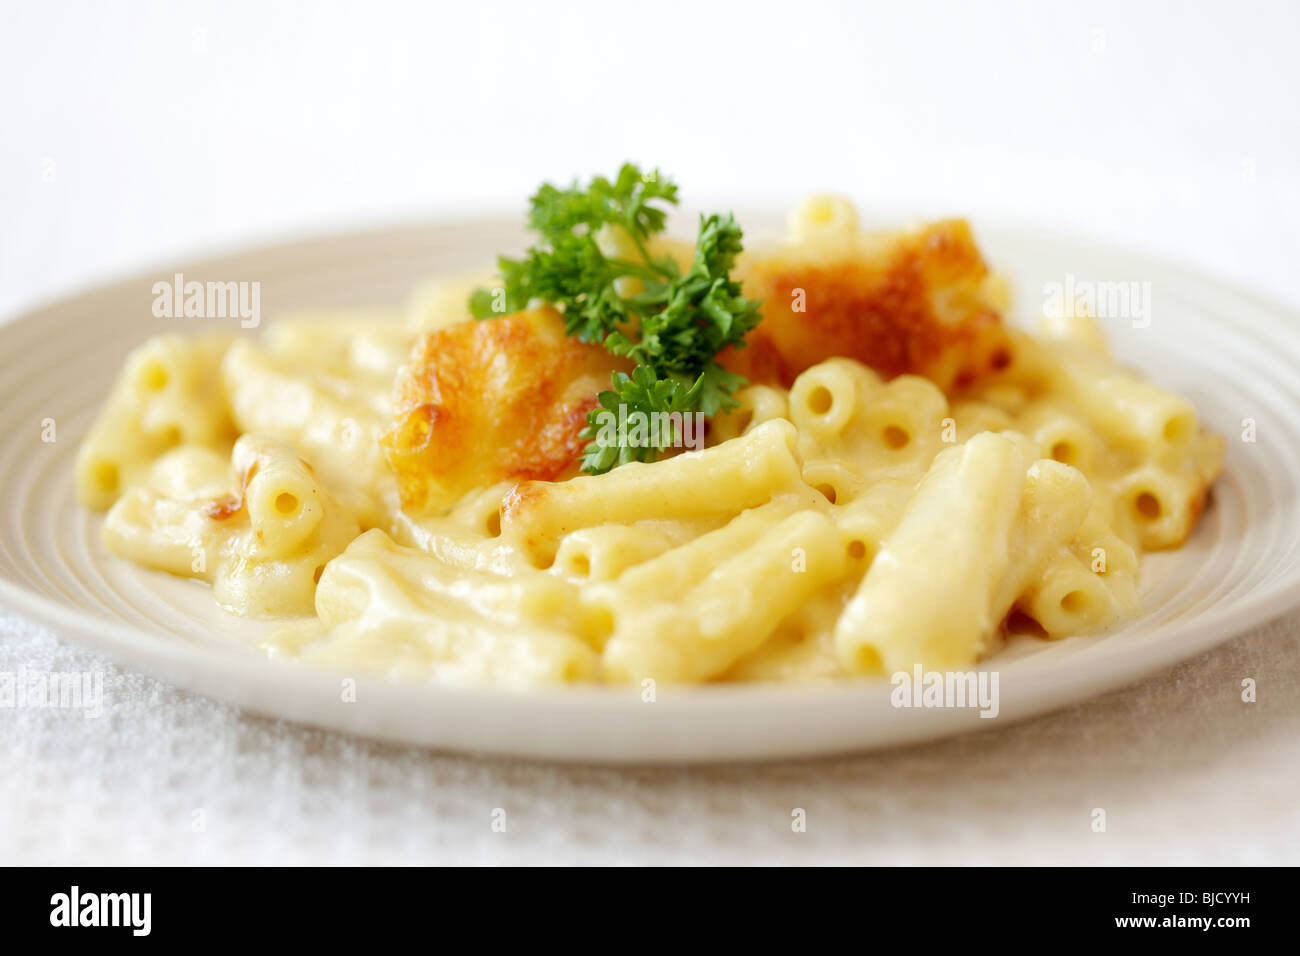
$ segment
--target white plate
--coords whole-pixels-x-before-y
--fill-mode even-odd
[[[77,446],[128,350],[160,330],[192,332],[209,320],[153,318],[151,284],[181,271],[190,280],[260,280],[264,318],[300,308],[399,303],[412,282],[432,274],[482,268],[496,252],[519,247],[521,236],[516,222],[474,220],[303,241],[167,268],[65,299],[0,327],[0,603],[161,679],[262,713],[393,740],[453,749],[592,762],[682,762],[799,756],[893,744],[1008,723],[1079,700],[1186,658],[1300,603],[1300,318],[1274,304],[1187,271],[1095,244],[1015,229],[976,227],[990,261],[1011,276],[1029,314],[1039,308],[1045,282],[1075,279],[1150,282],[1153,322],[1145,329],[1124,321],[1105,322],[1116,351],[1158,381],[1192,398],[1206,423],[1228,436],[1227,466],[1199,528],[1184,550],[1147,559],[1142,586],[1146,614],[1132,625],[1106,635],[1053,642],[1021,641],[986,664],[1000,673],[1000,717],[981,720],[973,710],[894,709],[886,681],[853,682],[830,687],[716,686],[660,690],[656,703],[643,703],[632,690],[592,687],[529,693],[397,684],[358,677],[356,702],[343,702],[342,675],[265,659],[252,646],[263,628],[220,612],[200,585],[132,567],[107,554],[98,540],[100,519],[77,508],[71,468]],[[752,234],[770,232],[771,216],[744,216]],[[42,422],[51,417],[57,424],[57,441],[42,443]],[[1242,441],[1243,419],[1254,419],[1257,442]]]

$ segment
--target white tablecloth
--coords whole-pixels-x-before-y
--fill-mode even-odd
[[[12,615],[0,616],[0,671],[104,672],[105,711],[97,719],[60,709],[0,709],[0,863],[611,863],[1300,863],[1300,613],[1242,636],[1155,678],[1042,719],[932,744],[829,760],[694,769],[565,767],[434,754],[258,718],[127,671]],[[1257,702],[1241,701],[1243,677],[1257,680]],[[1106,811],[1106,832],[1093,832],[1094,809]],[[793,832],[794,809],[806,813],[806,832]],[[505,810],[505,832],[493,831],[496,810]]]

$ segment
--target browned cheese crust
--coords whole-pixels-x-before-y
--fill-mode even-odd
[[[739,266],[745,294],[763,301],[763,322],[748,336],[746,348],[724,352],[722,363],[756,382],[789,385],[800,372],[832,356],[846,356],[865,363],[886,378],[908,373],[927,377],[946,390],[966,384],[1010,362],[1012,346],[996,307],[987,301],[986,284],[989,272],[965,220],[946,220],[883,242],[864,241],[839,250],[794,246],[771,255],[746,257]]]
[[[416,515],[443,508],[468,492],[505,480],[557,480],[573,473],[584,442],[579,436],[599,392],[609,387],[612,371],[629,369],[626,360],[615,358],[598,345],[582,343],[565,335],[563,317],[553,309],[545,307],[485,321],[468,321],[428,332],[419,339],[397,379],[394,398],[395,426],[381,439],[385,452],[399,479],[403,506]]]

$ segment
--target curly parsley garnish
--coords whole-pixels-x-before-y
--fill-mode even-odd
[[[677,205],[677,185],[654,170],[646,174],[629,162],[613,182],[597,176],[583,189],[576,182],[565,190],[544,183],[530,201],[529,226],[541,239],[520,259],[498,258],[501,287],[474,291],[469,303],[475,318],[490,318],[524,309],[532,299],[547,302],[563,313],[567,334],[586,342],[600,342],[611,352],[637,362],[631,376],[615,373],[611,389],[600,394],[581,437],[589,440],[582,461],[583,471],[600,474],[628,461],[652,461],[675,441],[674,425],[664,426],[665,414],[713,414],[736,406],[733,393],[747,383],[744,377],[727,371],[714,360],[727,346],[743,346],[746,334],[760,322],[759,303],[747,299],[729,273],[742,246],[743,231],[730,214],[701,217],[693,262],[684,274],[670,256],[652,256],[647,242],[665,228],[667,205]],[[602,421],[621,407],[629,418],[638,412],[657,423],[644,436],[619,427],[614,443],[600,440]],[[629,259],[604,255],[596,233],[611,227],[623,230],[637,252]],[[622,280],[637,280],[634,292]]]

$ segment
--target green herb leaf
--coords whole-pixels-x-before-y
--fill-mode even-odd
[[[648,366],[642,365],[634,369],[631,376],[621,373],[614,373],[611,390],[600,393],[597,407],[588,413],[587,424],[579,437],[589,440],[582,461],[583,470],[590,473],[603,473],[618,465],[633,461],[652,462],[665,450],[674,446],[679,439],[681,422],[668,417],[676,413],[681,416],[693,413],[697,407],[702,378],[693,384],[677,378],[658,378]]]
[[[729,273],[742,249],[743,232],[731,214],[701,217],[693,264],[683,275],[670,256],[653,257],[647,242],[666,227],[666,206],[677,204],[677,185],[656,170],[646,173],[628,162],[613,181],[597,176],[584,188],[575,183],[564,189],[544,183],[530,201],[529,224],[541,239],[520,259],[499,258],[500,287],[475,290],[468,305],[474,318],[491,318],[519,310],[535,299],[549,303],[564,315],[566,333],[585,342],[600,342],[611,352],[638,363],[631,376],[615,374],[611,391],[602,392],[581,436],[590,440],[582,459],[583,471],[598,474],[630,461],[653,461],[679,438],[661,422],[644,434],[627,425],[601,431],[604,410],[627,422],[631,413],[703,413],[708,416],[735,406],[734,392],[746,384],[744,377],[724,370],[714,359],[728,346],[743,347],[746,334],[761,320],[759,303],[747,300]],[[605,227],[622,229],[638,252],[633,261],[612,258],[602,253],[596,234]],[[640,280],[640,292],[621,294],[622,279]]]

